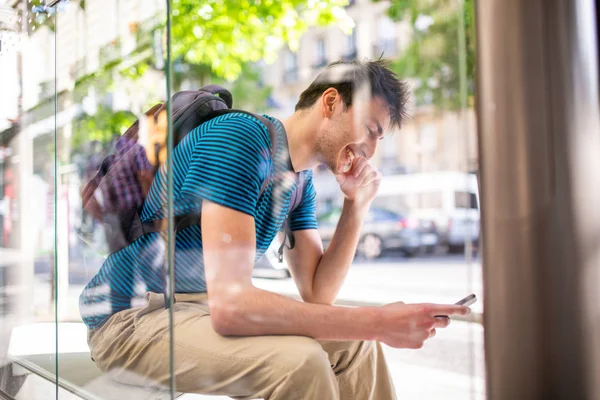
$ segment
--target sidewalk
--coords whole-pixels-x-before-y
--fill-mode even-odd
[[[369,264],[368,263],[353,265],[338,296],[338,304],[351,306],[362,305],[371,305],[376,306],[401,301],[408,303],[439,303],[452,304],[471,293],[475,293],[479,299],[471,308],[473,313],[464,320],[476,322],[482,322],[483,304],[483,298],[482,271],[479,262],[469,266],[457,261],[451,264],[447,261],[440,262],[435,259],[423,261],[413,266],[413,261],[405,261],[403,265],[396,262]],[[263,289],[299,298],[298,290],[292,279],[276,280],[254,279],[254,284]]]

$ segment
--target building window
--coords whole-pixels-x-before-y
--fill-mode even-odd
[[[324,38],[321,38],[316,41],[315,53],[315,57],[314,68],[321,68],[327,65],[326,49],[325,40]]]
[[[298,69],[297,54],[289,50],[287,50],[284,57],[284,83],[295,83],[298,79]]]
[[[378,39],[375,45],[375,57],[383,56],[385,58],[395,58],[398,54],[398,44],[397,29],[396,24],[388,17],[386,16],[379,19],[378,28]]]
[[[356,33],[356,29],[353,29],[352,34],[347,36],[346,37],[346,49],[344,55],[341,57],[345,60],[355,60],[357,57],[357,46],[356,39],[357,41]]]

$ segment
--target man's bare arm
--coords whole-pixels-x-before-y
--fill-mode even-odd
[[[360,230],[367,211],[366,207],[355,207],[354,202],[346,200],[335,232],[327,249],[324,253],[320,236],[317,230],[303,230],[294,232],[295,248],[285,252],[286,258],[295,282],[304,301],[312,303],[327,304],[333,304],[346,277],[354,258],[360,236]]]
[[[354,258],[359,240],[361,228],[371,202],[375,196],[381,180],[381,174],[369,164],[368,159],[364,157],[358,157],[353,160],[352,166],[349,172],[337,174],[336,179],[345,197],[342,213],[327,251],[323,252],[320,238],[315,230],[299,231],[295,234],[296,242],[296,248],[288,252],[287,260],[302,297],[307,302],[326,304],[332,304],[336,299]]]
[[[424,340],[430,337],[437,327],[447,326],[446,319],[435,318],[436,315],[466,314],[469,308],[449,305],[407,305],[396,303],[382,307],[369,307],[351,308],[305,303],[255,288],[252,284],[251,276],[254,260],[256,240],[253,217],[205,200],[202,211],[203,250],[212,324],[215,330],[222,335],[244,336],[259,335],[301,335],[316,338],[346,340],[380,340],[392,346],[416,348],[421,347]]]

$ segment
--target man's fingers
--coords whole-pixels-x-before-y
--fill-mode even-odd
[[[364,177],[359,177],[358,179],[360,183],[359,186],[363,187],[366,186],[370,185],[372,182],[376,180],[378,174],[377,171],[371,170],[371,171],[364,175]]]
[[[432,304],[429,309],[430,315],[437,317],[448,317],[452,315],[467,315],[471,313],[471,309],[469,307],[457,305],[442,305]]]
[[[432,329],[429,334],[429,338],[431,338],[435,337],[437,332],[436,333],[436,329]]]
[[[375,170],[373,170],[362,182],[359,186],[367,186],[376,181],[381,181],[382,177],[382,175],[379,171]]]
[[[373,168],[369,166],[369,165],[365,163],[364,167],[362,167],[360,174],[356,175],[355,174],[357,183],[361,183],[373,172]]]
[[[356,178],[358,178],[363,172],[368,165],[368,163],[367,159],[363,157],[359,157],[357,162],[356,160],[355,162],[352,169],[351,170],[352,175]]]
[[[444,316],[440,317],[435,317],[436,323],[436,327],[441,328],[446,328],[450,323],[450,318],[446,317],[447,316]]]

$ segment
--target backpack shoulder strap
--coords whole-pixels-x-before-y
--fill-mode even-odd
[[[256,118],[267,127],[268,132],[271,140],[272,151],[273,153],[276,151],[278,143],[278,134],[277,129],[274,123],[267,118],[263,116],[257,114],[251,113]]]
[[[299,206],[302,200],[306,180],[305,173],[303,171],[297,174],[297,184],[292,196],[290,204],[289,213],[290,214]],[[278,148],[279,141],[279,137],[276,126],[268,119],[260,115],[255,114],[251,114],[261,121],[268,129],[271,140],[272,148],[273,156]],[[263,185],[260,194],[262,194],[268,183],[268,179]]]
[[[285,233],[284,240],[280,247],[279,252],[279,259],[281,263],[283,256],[283,248],[286,244],[286,241],[289,242],[289,248],[292,249],[295,247],[295,239],[293,231],[291,229],[289,221],[290,216],[295,209],[299,206],[302,201],[304,192],[305,184],[306,180],[304,170],[297,174],[297,184],[295,189],[291,196],[290,205],[287,218],[284,222],[283,229]]]
[[[279,136],[276,127],[273,122],[262,116],[257,114],[251,114],[254,116],[266,126],[270,137],[271,143],[271,154],[274,159],[278,146],[279,142]],[[263,184],[259,193],[259,198],[263,194],[267,187],[270,181],[270,174],[263,183]]]
[[[292,200],[291,200],[289,213],[291,214],[300,204],[302,200],[304,192],[305,184],[306,180],[304,171],[297,174],[297,185],[292,196]]]
[[[298,207],[302,200],[305,183],[304,171],[296,175],[298,178],[296,187],[292,195],[288,216],[284,222],[283,227],[284,235],[284,239],[278,250],[278,261],[283,263],[283,249],[289,241],[289,248],[292,249],[295,247],[295,239],[294,234],[289,225],[289,214]],[[270,136],[272,157],[274,157],[278,148],[279,140],[277,129],[273,122],[263,116],[252,113],[247,113],[254,116],[266,126]],[[259,196],[263,194],[267,187],[270,181],[270,175],[264,182],[261,188]]]

